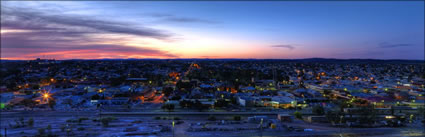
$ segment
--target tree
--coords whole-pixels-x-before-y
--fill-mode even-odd
[[[215,107],[227,107],[229,103],[230,102],[228,102],[223,99],[218,99],[216,103],[215,101],[215,105],[214,103]]]
[[[236,121],[240,121],[241,120],[241,116],[235,116],[232,118]]]
[[[38,103],[30,99],[25,99],[19,103],[21,103],[21,104],[27,107],[32,108]]]
[[[173,91],[173,88],[171,87],[166,87],[163,91],[163,92],[166,97],[170,96]]]
[[[323,115],[325,112],[323,107],[318,105],[317,105],[313,107],[312,110],[314,114],[319,115]]]
[[[38,89],[41,87],[37,84],[35,85],[33,85],[32,88],[33,89],[37,90]]]
[[[197,99],[193,105],[193,107],[197,109],[201,112],[205,109],[208,109],[198,100]]]
[[[168,110],[169,113],[171,111],[174,110],[175,107],[174,104],[165,104],[160,108]]]
[[[327,111],[326,116],[329,121],[334,124],[336,123],[340,123],[341,121],[341,116],[342,116],[344,115],[340,112],[336,111]]]
[[[34,124],[34,119],[32,118],[30,118],[27,123],[28,123],[28,126],[32,127]]]
[[[56,105],[56,101],[54,99],[50,99],[48,102],[48,106],[53,110],[54,110],[54,106]]]
[[[298,111],[294,112],[294,114],[295,118],[300,119],[302,119],[302,114],[299,112]]]
[[[370,125],[374,123],[376,119],[376,113],[375,109],[371,106],[367,106],[365,107],[361,107],[358,111],[358,112],[360,116],[360,120],[359,118],[360,123],[368,124]]]
[[[212,116],[209,116],[208,119],[210,121],[216,121],[216,117]]]

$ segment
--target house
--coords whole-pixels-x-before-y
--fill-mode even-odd
[[[282,122],[292,122],[294,118],[292,117],[294,116],[284,113],[280,114],[278,114],[277,117],[277,119],[281,121]]]

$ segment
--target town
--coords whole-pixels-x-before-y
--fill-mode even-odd
[[[424,136],[425,102],[425,67],[422,61],[409,60],[323,59],[319,58],[286,60],[282,59],[109,59],[87,60],[59,60],[38,58],[33,60],[19,61],[2,61],[1,76],[2,80],[1,93],[1,136],[156,136],[311,136]]]

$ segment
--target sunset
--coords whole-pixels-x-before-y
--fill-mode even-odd
[[[32,2],[2,1],[1,41],[2,59],[16,60],[40,58],[63,59],[146,58],[236,58],[281,59],[316,58],[341,58],[345,59],[356,58],[387,59],[424,59],[424,42],[424,12],[424,3],[420,1],[414,2],[268,2],[146,2],[139,1],[127,2],[89,2],[83,1],[69,2]]]

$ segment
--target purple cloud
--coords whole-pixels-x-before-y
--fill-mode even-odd
[[[292,50],[295,48],[294,46],[290,45],[273,45],[270,47],[281,48],[286,48]]]
[[[38,11],[29,10],[25,10],[17,8],[5,7],[2,6],[2,11],[1,30],[26,30],[23,32],[8,32],[1,35],[2,57],[11,58],[30,58],[39,57],[46,54],[60,59],[71,58],[88,58],[115,57],[143,57],[147,56],[154,57],[163,57],[172,58],[177,56],[168,52],[153,48],[128,46],[116,44],[95,44],[107,41],[122,41],[125,35],[120,38],[100,38],[92,36],[100,34],[123,34],[136,36],[144,38],[152,38],[166,41],[173,38],[170,34],[165,31],[144,27],[137,27],[131,24],[119,22],[106,21],[84,16],[66,16],[58,14],[54,15]]]
[[[390,48],[403,47],[414,46],[411,44],[393,44],[385,42],[383,42],[379,44],[379,47],[382,48]]]

